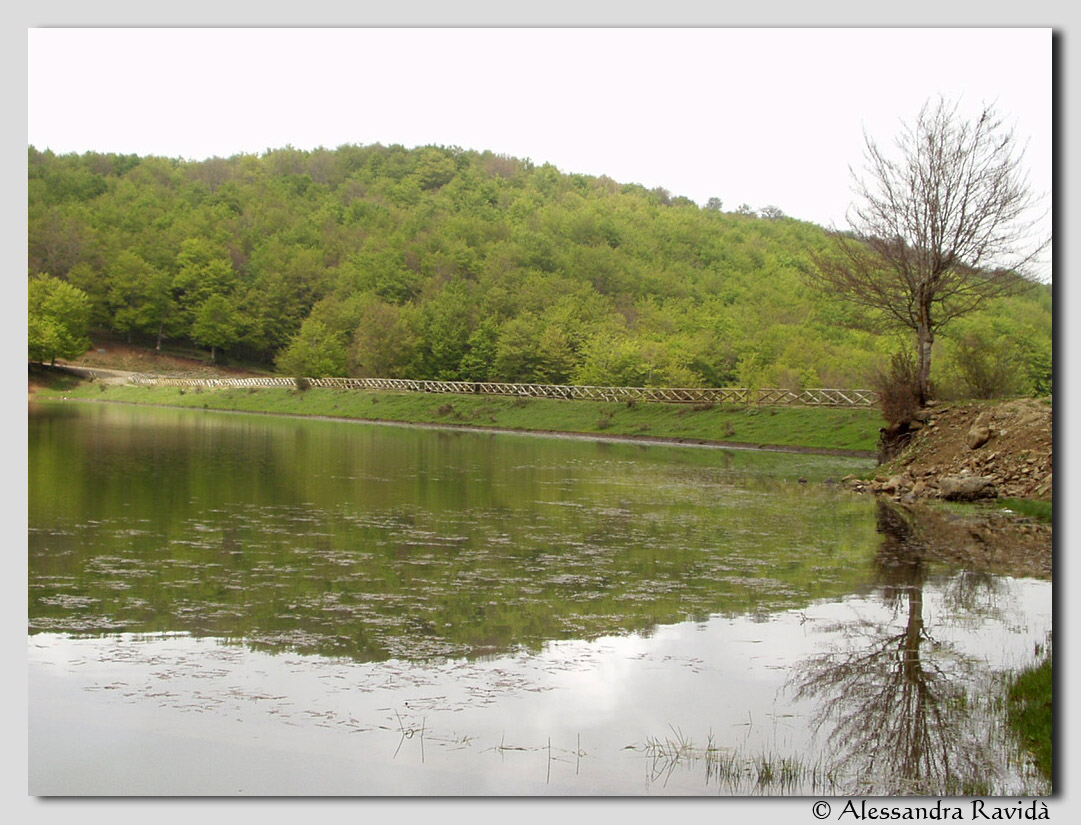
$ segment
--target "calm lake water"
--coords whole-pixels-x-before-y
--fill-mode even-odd
[[[29,791],[35,795],[729,795],[1046,794],[1006,727],[1001,702],[1003,676],[1036,660],[1052,631],[1050,580],[966,568],[934,554],[913,518],[824,482],[868,468],[866,460],[419,429],[352,423],[87,404],[33,403],[29,413]]]

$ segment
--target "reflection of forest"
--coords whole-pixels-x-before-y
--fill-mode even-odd
[[[866,558],[876,538],[866,499],[777,481],[778,457],[754,452],[644,450],[640,446],[459,434],[325,422],[137,408],[50,405],[63,419],[41,413],[30,424],[29,632],[181,632],[225,638],[270,651],[296,650],[368,661],[478,655],[537,648],[552,640],[651,631],[655,626],[722,613],[769,612],[859,590],[867,580]],[[801,459],[824,473],[833,459]]]
[[[810,724],[816,735],[826,734],[831,769],[857,783],[852,792],[867,795],[968,795],[993,793],[1001,777],[1001,755],[991,751],[988,732],[996,729],[989,697],[973,695],[969,688],[980,677],[977,664],[934,636],[924,617],[924,591],[930,565],[942,558],[925,525],[917,530],[909,514],[884,501],[878,501],[876,515],[881,544],[876,559],[881,598],[893,609],[894,621],[856,620],[833,629],[846,643],[802,662],[792,681],[797,698],[817,700]],[[947,615],[966,612],[971,606],[996,605],[996,577],[978,572],[958,574],[943,594]]]

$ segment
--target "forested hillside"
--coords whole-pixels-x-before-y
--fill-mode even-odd
[[[374,145],[303,151],[290,148],[203,161],[100,154],[60,155],[29,148],[29,274],[55,276],[83,290],[90,300],[91,326],[144,344],[194,344],[216,358],[265,364],[289,375],[344,375],[625,385],[810,387],[866,385],[876,367],[905,340],[889,335],[854,308],[810,292],[803,274],[827,240],[823,228],[785,216],[776,208],[726,210],[718,198],[705,207],[659,189],[571,173],[490,152]],[[1051,377],[1051,289],[1042,285],[1021,296],[997,301],[946,330],[936,345],[935,379],[943,396],[1049,392]]]

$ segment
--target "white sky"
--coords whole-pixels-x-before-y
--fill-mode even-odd
[[[993,102],[1028,147],[1026,156],[1034,191],[1051,191],[1051,29],[868,29],[604,28],[102,29],[30,29],[28,33],[28,144],[59,153],[95,151],[201,159],[284,147],[311,148],[355,144],[452,145],[518,156],[577,172],[667,189],[703,204],[715,195],[726,207],[775,205],[790,216],[841,227],[851,196],[849,166],[862,164],[863,129],[884,144],[892,142],[902,120],[912,118],[926,99],[940,94],[961,99],[965,111]]]

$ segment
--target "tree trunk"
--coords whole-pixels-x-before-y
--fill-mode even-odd
[[[932,397],[931,386],[931,365],[934,336],[929,323],[921,319],[917,332],[918,364],[917,371],[918,393],[918,400],[920,407],[924,407]]]
[[[211,363],[216,363],[216,346],[212,344],[211,353]]]
[[[160,354],[163,336],[164,322],[163,320],[159,325],[155,349]]]
[[[923,596],[922,589],[922,583],[918,582],[908,590],[909,611],[904,640],[904,650],[905,660],[902,665],[905,677],[911,684],[918,684],[922,679],[923,675],[920,657],[920,647],[923,637],[924,621],[922,617]]]

